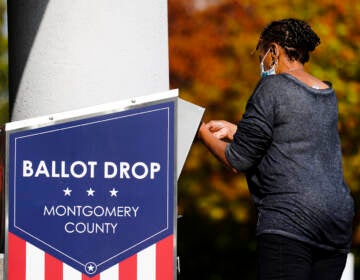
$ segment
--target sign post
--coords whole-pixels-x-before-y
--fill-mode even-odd
[[[47,280],[105,279],[136,280],[163,280],[176,279],[176,221],[177,217],[176,200],[176,128],[177,90],[164,93],[65,113],[6,124],[7,157],[6,162],[6,215],[5,246],[5,279],[12,280],[42,279]]]

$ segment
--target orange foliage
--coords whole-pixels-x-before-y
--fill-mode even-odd
[[[247,100],[259,78],[259,63],[257,55],[251,55],[256,45],[260,31],[271,20],[288,17],[296,17],[306,20],[320,36],[322,43],[313,54],[307,69],[321,79],[331,81],[338,95],[339,101],[339,130],[342,137],[344,169],[345,178],[351,189],[356,202],[357,211],[354,230],[354,247],[360,246],[360,129],[360,65],[358,61],[360,57],[360,16],[360,2],[349,0],[336,1],[324,0],[313,1],[283,0],[275,2],[248,0],[239,1],[225,0],[211,1],[211,5],[197,9],[196,0],[169,0],[169,31],[170,79],[172,88],[179,88],[181,97],[206,108],[206,119],[218,118],[235,122],[241,118]],[[193,146],[179,181],[180,207],[184,212],[190,205],[210,218],[219,219],[231,216],[241,223],[255,224],[254,213],[242,210],[249,207],[249,196],[244,178],[234,176],[213,158],[202,146],[195,142]],[[212,207],[217,210],[212,216],[210,212],[203,212],[205,205],[207,210]]]

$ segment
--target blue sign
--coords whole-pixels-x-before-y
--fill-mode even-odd
[[[78,270],[90,276],[95,275],[173,233],[174,229],[174,110],[175,102],[166,102],[105,115],[80,119],[44,127],[11,133],[9,137],[9,231],[49,253]]]

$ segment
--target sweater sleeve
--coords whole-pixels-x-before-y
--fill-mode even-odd
[[[240,172],[246,171],[256,165],[261,160],[272,141],[273,126],[274,120],[275,98],[273,97],[274,89],[271,77],[268,77],[261,80],[250,98],[246,106],[246,110],[241,120],[238,124],[237,130],[235,134],[232,142],[227,145],[225,153],[228,161],[234,168]]]

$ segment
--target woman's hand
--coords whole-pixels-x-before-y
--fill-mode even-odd
[[[230,164],[227,159],[225,154],[226,146],[229,144],[221,139],[226,138],[232,140],[233,138],[233,134],[236,132],[237,126],[228,122],[224,121],[211,121],[208,123],[201,123],[201,124],[198,130],[198,137],[211,152],[221,161],[235,172],[237,172]]]
[[[221,120],[213,120],[205,124],[205,127],[211,132],[213,136],[219,139],[227,139],[231,141],[233,140],[233,136],[237,130],[237,126],[234,124],[227,121]]]

